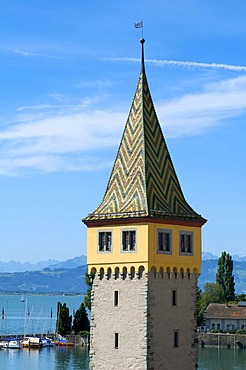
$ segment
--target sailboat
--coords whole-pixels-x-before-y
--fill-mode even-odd
[[[21,349],[21,345],[20,340],[19,338],[5,338],[1,347],[4,349]]]
[[[28,325],[27,319],[28,321],[30,318],[30,314],[29,309],[27,303],[27,297],[26,299],[25,309],[25,313],[24,332],[24,337],[21,341],[21,344],[23,348],[36,348],[38,349],[42,347],[42,341],[39,337],[33,336],[26,336]]]

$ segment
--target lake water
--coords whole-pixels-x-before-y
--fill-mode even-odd
[[[24,302],[21,301],[22,296],[16,295],[0,295],[0,309],[4,311],[4,319],[1,319],[0,334],[23,334],[25,329],[30,333],[45,333],[46,331],[55,332],[57,302],[66,303],[70,310],[70,314],[77,310],[83,300],[83,296],[54,296],[30,295],[24,296]],[[25,369],[40,370],[46,369],[53,370],[89,370],[89,361],[87,348],[78,347],[72,348],[56,347],[54,348],[44,348],[40,350],[0,350],[0,369],[9,370],[27,370]],[[199,370],[246,370],[246,350],[221,348],[199,348]]]
[[[43,369],[52,370],[89,370],[87,348],[78,347],[74,348],[58,347],[54,348],[44,348],[40,350],[30,350],[26,349],[18,350],[0,350],[0,369],[7,370],[25,370],[29,369],[34,370],[45,370]]]
[[[28,369],[37,370],[42,370],[46,369],[51,370],[89,370],[89,360],[87,350],[87,348],[78,347],[72,348],[56,347],[54,348],[44,348],[40,350],[0,350],[0,369],[9,370],[24,370]],[[218,350],[217,348],[207,348],[203,349],[199,349],[199,370],[246,370],[246,350],[232,349],[222,348]]]
[[[229,348],[231,349],[223,348],[206,348],[202,349],[199,349],[199,370],[246,370],[246,350],[241,350],[237,348]]]
[[[0,308],[1,312],[0,321],[0,335],[12,334],[22,334],[27,333],[32,334],[51,333],[55,332],[56,321],[57,317],[57,304],[59,300],[62,303],[66,303],[69,309],[70,315],[73,315],[83,301],[83,296],[77,295],[73,296],[45,295],[26,295],[22,296],[18,295],[0,295]]]

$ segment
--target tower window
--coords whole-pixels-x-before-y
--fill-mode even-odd
[[[122,231],[122,250],[125,251],[135,251],[136,249],[136,231],[134,230],[129,230],[125,231]]]
[[[98,232],[98,248],[99,252],[110,252],[112,249],[112,232],[108,231]]]
[[[119,291],[114,291],[114,306],[117,307],[119,303]]]
[[[179,347],[179,331],[178,330],[174,330],[174,346],[175,348]]]
[[[172,293],[172,305],[175,306],[177,305],[177,299],[176,290],[173,290]]]
[[[115,333],[115,349],[118,349],[119,347],[119,333]]]
[[[170,254],[171,252],[172,236],[172,232],[171,230],[159,229],[157,232],[157,253],[165,253]]]
[[[191,255],[193,254],[193,232],[186,232],[182,231],[181,233],[180,231],[180,254],[184,254]]]

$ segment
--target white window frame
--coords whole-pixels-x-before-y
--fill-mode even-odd
[[[158,254],[172,254],[172,230],[170,229],[157,229],[156,247],[157,253]],[[161,249],[160,248],[159,242],[160,234],[168,234],[169,236],[169,250]]]
[[[137,231],[138,230],[129,228],[131,229],[126,228],[128,229],[122,229],[121,232],[121,252],[126,253],[135,253],[137,249]],[[123,243],[125,238],[124,233],[132,233],[130,232],[135,232],[135,242],[134,249],[131,249],[131,247],[129,243],[127,247],[128,248],[124,248]],[[130,244],[130,241],[129,242]]]
[[[98,252],[101,253],[112,253],[113,244],[112,243],[113,235],[112,230],[111,230],[105,229],[107,230],[98,230]],[[108,234],[110,233],[111,235],[111,240],[110,249],[107,249],[107,240],[105,240],[106,243],[102,248],[100,244],[101,243],[100,238],[101,240],[101,235],[104,234]]]
[[[187,231],[183,230],[179,232],[179,254],[182,255],[192,256],[194,252],[194,232],[192,231]],[[184,237],[184,247],[182,250],[182,244],[181,246],[182,240]],[[187,244],[189,243],[189,245]],[[189,239],[189,242],[188,241]]]

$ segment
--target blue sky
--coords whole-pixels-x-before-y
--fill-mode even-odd
[[[231,254],[245,255],[246,164],[246,47],[246,1],[163,0],[149,1],[130,0],[120,1],[8,0],[0,3],[0,148],[1,260],[36,261],[50,259],[64,260],[86,253],[86,229],[80,220],[94,210],[102,199],[135,90],[140,70],[139,65],[141,29],[134,29],[134,22],[144,21],[145,52],[147,77],[154,102],[185,197],[192,207],[209,221],[203,228],[203,250],[219,255],[224,249]]]

